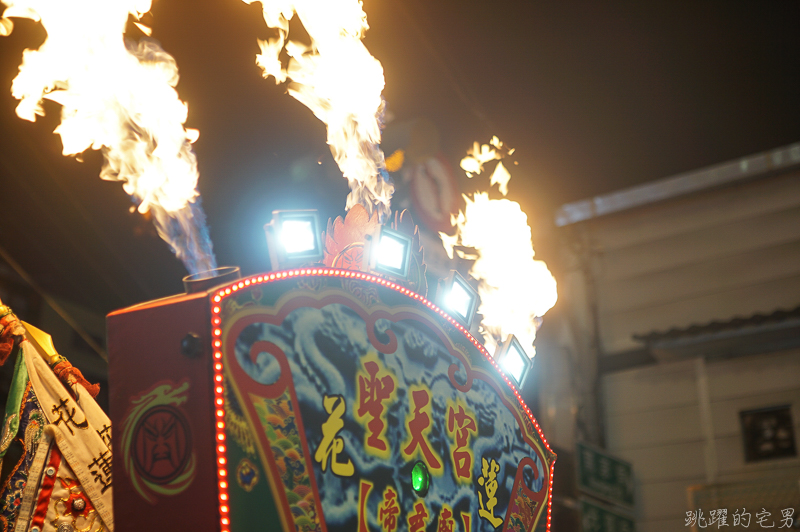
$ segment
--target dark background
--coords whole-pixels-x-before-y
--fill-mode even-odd
[[[455,166],[473,141],[486,142],[494,134],[517,150],[509,197],[521,203],[531,222],[538,259],[550,260],[553,213],[561,204],[800,141],[800,1],[589,3],[578,2],[414,0],[364,1],[371,28],[364,43],[385,68],[385,95],[392,118],[386,131],[425,116],[441,132],[440,152]],[[153,26],[153,35],[177,61],[181,75],[178,93],[190,105],[187,126],[201,130],[195,148],[201,173],[199,185],[219,263],[240,265],[246,275],[269,268],[262,228],[274,209],[319,208],[325,218],[343,214],[348,187],[342,177],[333,175],[323,124],[272,80],[264,81],[254,63],[258,39],[271,36],[260,15],[260,7],[235,0],[157,0],[145,21]],[[103,313],[145,300],[180,292],[184,270],[142,215],[128,213],[131,203],[119,184],[99,180],[101,157],[97,152],[86,153],[83,163],[61,156],[60,139],[51,133],[58,122],[59,106],[47,104],[48,116],[32,124],[15,117],[10,87],[25,47],[36,48],[45,37],[40,25],[19,19],[13,35],[0,39],[0,245],[47,292]],[[459,181],[464,192],[488,187],[488,178]]]

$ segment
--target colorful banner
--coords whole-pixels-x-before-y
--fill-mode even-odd
[[[532,531],[538,518],[547,512],[551,458],[530,418],[498,371],[468,337],[418,299],[372,283],[347,279],[308,278],[292,279],[244,289],[220,303],[226,405],[225,418],[232,531],[244,531],[277,517],[286,531],[486,531],[503,530]],[[424,492],[412,480],[412,472],[426,470],[429,484]]]

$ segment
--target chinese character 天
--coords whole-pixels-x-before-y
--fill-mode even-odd
[[[414,407],[409,407],[409,414],[405,424],[410,438],[403,447],[403,454],[410,458],[414,456],[416,452],[420,451],[430,470],[442,470],[442,464],[440,460],[432,450],[427,435],[431,431],[430,402],[430,391],[424,387],[415,389],[410,386],[410,396]]]

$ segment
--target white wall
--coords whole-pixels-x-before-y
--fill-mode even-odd
[[[633,463],[636,480],[637,520],[638,532],[672,532],[685,529],[685,513],[688,509],[687,487],[708,483],[710,473],[715,482],[734,482],[774,476],[779,477],[793,476],[800,479],[800,458],[794,458],[745,464],[739,415],[741,411],[790,403],[794,418],[796,442],[800,432],[800,349],[784,352],[706,363],[711,432],[710,443],[704,435],[703,407],[698,388],[697,362],[691,360],[645,367],[607,375],[602,379],[608,451]],[[708,443],[714,450],[714,463],[707,463],[705,449]]]
[[[595,254],[594,266],[597,283],[601,340],[606,355],[642,347],[632,335],[685,327],[791,308],[800,305],[800,173],[794,172],[691,195],[585,222]]]

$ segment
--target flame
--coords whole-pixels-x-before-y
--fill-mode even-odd
[[[542,316],[555,305],[557,298],[556,281],[543,261],[536,260],[526,215],[518,203],[507,199],[490,199],[487,192],[477,192],[471,197],[463,195],[467,208],[450,218],[457,231],[454,236],[439,233],[448,256],[452,259],[455,253],[462,258],[474,260],[469,273],[479,281],[478,290],[481,300],[478,312],[483,315],[481,326],[486,335],[487,349],[493,350],[499,342],[513,333],[532,355],[532,345]],[[495,136],[490,145],[474,146],[462,163],[462,168],[476,175],[483,171],[483,164],[492,160],[499,160],[507,154],[513,153],[513,149],[506,149]],[[502,195],[506,194],[510,173],[498,162],[491,179],[491,184],[498,183]]]
[[[19,73],[12,83],[12,94],[19,102],[16,111],[19,117],[31,121],[44,114],[43,100],[48,99],[62,105],[61,122],[54,132],[61,136],[64,155],[78,156],[87,149],[101,150],[105,156],[100,178],[121,182],[142,213],[150,212],[159,233],[192,273],[216,267],[196,187],[198,178],[197,161],[191,147],[199,132],[183,128],[189,110],[177,95],[178,70],[175,60],[150,39],[143,39],[137,43],[124,39],[124,30],[130,14],[138,27],[147,33],[150,29],[138,22],[150,8],[150,0],[83,0],[79,1],[1,0],[7,7],[0,22],[0,34],[9,34],[14,26],[9,17],[27,18],[42,22],[48,37],[38,50],[25,50]]]
[[[381,121],[384,105],[381,95],[384,85],[383,69],[379,61],[372,57],[361,41],[368,27],[366,17],[359,0],[261,0],[263,16],[268,26],[278,30],[278,38],[258,42],[262,52],[255,59],[265,78],[272,76],[278,84],[290,79],[288,92],[311,110],[327,127],[327,140],[334,158],[351,188],[346,205],[348,210],[358,203],[371,212],[376,209],[383,220],[388,217],[394,187],[385,171],[384,155],[379,148],[381,137]],[[310,45],[289,40],[289,23],[296,13],[311,39]],[[290,57],[287,66],[282,64],[280,55],[283,50]],[[249,4],[255,0],[242,0]]]

